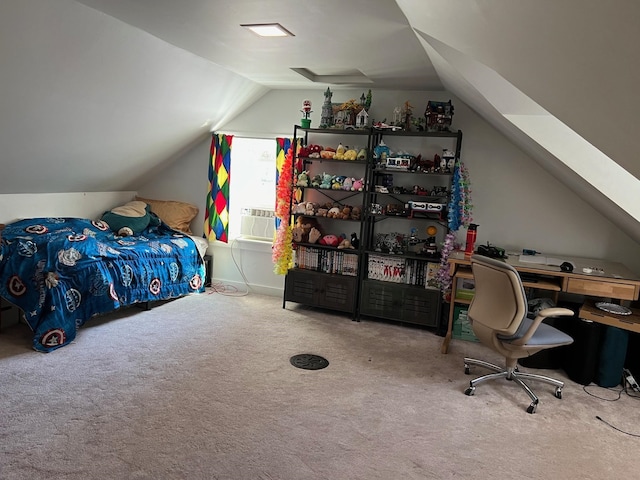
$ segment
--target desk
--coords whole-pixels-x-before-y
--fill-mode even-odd
[[[587,300],[579,311],[580,318],[588,320],[634,332],[640,333],[640,309],[631,308],[632,313],[629,315],[620,315],[610,314],[596,307],[594,300]]]
[[[624,301],[638,300],[640,293],[640,278],[621,263],[578,257],[562,257],[562,259],[573,262],[575,267],[573,272],[563,272],[556,266],[519,262],[519,255],[505,260],[522,275],[524,287],[552,292],[555,300],[560,292],[582,295],[589,297],[608,298]],[[452,284],[452,294],[447,331],[441,349],[441,353],[447,353],[452,336],[452,330],[454,318],[454,304],[470,304],[471,300],[455,298],[457,283],[459,279],[472,279],[470,256],[460,251],[452,251],[448,259]],[[623,319],[604,313],[587,301],[579,314],[583,318],[629,330],[640,332],[640,310],[634,311],[634,315]],[[582,268],[591,268],[595,273],[584,273]]]

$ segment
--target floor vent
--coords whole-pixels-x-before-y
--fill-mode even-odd
[[[311,354],[299,354],[291,357],[290,362],[294,367],[309,370],[317,370],[322,369],[328,366],[329,364],[328,360],[320,356]]]

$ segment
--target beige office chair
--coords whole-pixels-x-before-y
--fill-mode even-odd
[[[526,391],[532,401],[526,412],[533,414],[536,410],[539,400],[524,380],[535,380],[544,382],[555,386],[555,397],[562,398],[563,382],[546,376],[521,372],[517,369],[517,361],[545,349],[571,344],[574,339],[559,330],[541,321],[548,317],[573,315],[573,311],[565,308],[549,308],[541,310],[535,319],[527,318],[527,300],[520,276],[515,269],[503,261],[473,254],[471,262],[475,285],[475,293],[468,312],[468,316],[475,334],[480,341],[505,357],[505,368],[480,360],[465,358],[465,373],[469,374],[471,365],[481,366],[496,372],[482,376],[470,381],[470,385],[465,391],[465,395],[473,395],[478,384],[497,378],[505,378],[518,384]]]

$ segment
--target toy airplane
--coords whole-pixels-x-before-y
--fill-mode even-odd
[[[402,126],[397,126],[389,125],[385,123],[381,122],[377,122],[373,124],[373,127],[377,129],[388,129],[394,131],[398,130],[402,130]]]

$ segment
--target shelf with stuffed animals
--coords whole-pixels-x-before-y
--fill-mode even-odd
[[[278,191],[279,205],[287,201],[282,218],[291,219],[287,226],[274,244],[274,252],[280,247],[276,273],[286,273],[283,308],[288,301],[350,313],[356,321],[361,315],[438,328],[444,293],[450,287],[447,259],[452,247],[457,229],[469,222],[470,198],[468,172],[460,160],[462,132],[451,128],[453,109],[451,102],[428,102],[424,120],[413,121],[409,104],[394,110],[392,123],[374,122],[370,128],[362,109],[360,119],[343,120],[341,129],[331,119],[330,92],[327,88],[321,124],[329,128],[310,128],[310,107],[305,111],[304,127],[294,126],[293,144],[298,148],[288,156],[288,183]]]
[[[292,159],[291,215],[292,223],[291,247],[293,251],[292,267],[286,273],[283,306],[288,301],[348,312],[356,316],[362,259],[363,211],[365,207],[371,158],[372,129],[317,129],[294,126],[293,144],[299,146]]]

